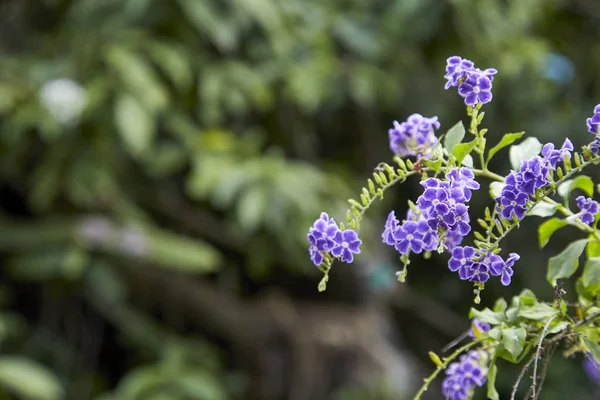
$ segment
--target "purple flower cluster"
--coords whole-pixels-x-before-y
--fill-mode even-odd
[[[492,68],[487,69],[483,71],[475,67],[472,61],[457,56],[453,56],[447,59],[446,70],[444,77],[447,81],[445,85],[445,89],[452,87],[458,87],[458,92],[464,99],[465,105],[474,106],[478,103],[484,104],[492,101],[492,83],[497,70]]]
[[[598,214],[599,208],[598,202],[597,202],[590,198],[587,198],[583,196],[580,196],[575,199],[580,210],[580,212],[569,218],[580,218],[582,222],[589,225],[594,221],[596,215]]]
[[[407,217],[402,224],[396,219],[394,211],[389,214],[382,237],[384,243],[394,247],[400,254],[417,253],[436,250],[442,241],[447,248],[451,249],[458,245],[471,230],[467,203],[472,195],[471,190],[477,190],[481,186],[474,179],[473,172],[467,168],[454,168],[446,173],[445,180],[434,178],[428,178],[420,183],[424,188],[423,194],[417,199],[417,210],[409,210]]]
[[[460,279],[475,282],[484,283],[488,280],[490,276],[501,276],[501,283],[505,286],[509,285],[514,272],[512,268],[516,261],[520,259],[519,255],[515,253],[510,253],[508,258],[505,262],[499,255],[491,253],[481,254],[476,251],[476,249],[470,246],[457,246],[452,251],[452,255],[448,264],[449,269],[454,272],[458,272]]]
[[[504,186],[500,196],[496,198],[497,205],[497,209],[501,214],[504,219],[512,219],[514,215],[520,221],[527,210],[527,204],[531,196],[535,195],[537,190],[548,186],[550,182],[548,179],[549,174],[556,166],[558,162],[566,159],[570,159],[573,146],[570,140],[567,138],[560,149],[555,149],[554,143],[549,143],[543,146],[542,151],[542,157],[536,156],[522,161],[519,171],[513,171],[506,177]]]
[[[446,400],[463,400],[471,398],[474,388],[483,386],[486,382],[488,354],[484,351],[480,350],[473,350],[468,353],[460,357],[458,362],[451,363],[445,371],[447,376],[442,383],[442,392]]]
[[[479,321],[479,320],[474,318],[472,321],[472,328],[468,331],[468,336],[474,338],[476,337],[473,327],[477,329],[478,332],[486,332],[490,331],[491,327],[492,326],[488,323]]]
[[[329,253],[343,262],[350,263],[353,261],[353,254],[360,253],[360,246],[362,242],[358,237],[356,232],[352,229],[340,230],[336,222],[325,213],[321,213],[320,218],[316,220],[314,224],[310,229],[307,238],[310,244],[309,249],[310,258],[316,266],[320,266],[324,259],[324,254]]]
[[[410,156],[418,156],[426,155],[438,141],[434,131],[440,128],[440,124],[436,116],[429,118],[423,116],[419,114],[413,114],[404,122],[400,123],[396,121],[393,122],[394,127],[388,131],[389,139],[389,144],[392,151],[401,157]]]

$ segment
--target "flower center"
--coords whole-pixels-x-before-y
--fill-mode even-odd
[[[414,236],[412,234],[408,234],[406,237],[406,239],[410,241],[413,240]]]
[[[473,88],[473,92],[475,93],[479,93],[480,92],[480,88],[476,86]]]
[[[518,203],[514,200],[509,203],[513,206],[516,206],[517,204]]]
[[[463,259],[460,260],[461,265],[466,265],[467,260],[463,258]]]
[[[344,241],[345,242],[342,242],[341,246],[344,248],[348,248],[349,246],[348,242]]]

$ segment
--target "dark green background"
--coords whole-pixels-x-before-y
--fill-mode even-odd
[[[467,329],[473,289],[445,267],[445,257],[413,261],[406,285],[393,282],[398,259],[378,239],[388,210],[405,213],[407,200],[420,194],[416,180],[393,189],[371,213],[362,230],[363,252],[352,266],[336,263],[326,293],[316,293],[319,274],[309,261],[305,233],[324,209],[341,221],[346,198],[355,197],[376,164],[391,161],[386,130],[412,113],[439,116],[443,132],[465,116],[461,97],[454,90],[443,91],[445,59],[456,54],[473,60],[479,68],[497,67],[493,102],[485,106],[489,143],[495,143],[504,133],[524,130],[544,143],[570,137],[577,148],[591,140],[584,123],[600,99],[600,4],[591,0],[197,0],[5,0],[0,2],[0,358],[0,384],[20,398],[85,400],[190,399],[407,399],[432,367],[426,351],[439,349]],[[506,241],[504,249],[522,254],[509,288],[491,282],[484,292],[482,305],[491,305],[497,296],[510,297],[528,286],[546,300],[554,295],[544,279],[547,258],[559,252],[575,232],[564,230],[542,251],[537,251],[536,226],[540,219],[534,216]],[[45,81],[69,77],[85,87],[88,103],[78,123],[63,126],[41,105],[38,93]],[[564,360],[557,355],[548,373],[543,399],[593,399],[599,391],[580,370],[581,359]],[[498,382],[501,397],[506,399],[518,370],[500,362]],[[489,201],[485,181],[471,203],[473,221]],[[503,175],[508,171],[507,151],[496,156],[492,168]],[[436,380],[428,398],[441,398]]]

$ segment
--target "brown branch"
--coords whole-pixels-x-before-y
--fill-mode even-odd
[[[535,354],[534,366],[534,370],[532,380],[532,392],[533,398],[537,398],[536,390],[537,378],[537,368],[539,356],[542,346],[542,344],[547,333],[548,328],[555,317],[551,317],[548,321],[544,327],[540,337],[538,347]]]
[[[518,389],[518,387],[525,374],[534,360],[535,356],[535,354],[530,357],[528,361],[523,367],[513,387],[510,400],[514,400]]]

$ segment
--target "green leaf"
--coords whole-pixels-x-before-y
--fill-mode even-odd
[[[491,183],[490,184],[490,191],[489,189],[490,195],[494,198],[496,198],[500,196],[505,185],[504,183],[495,181]]]
[[[465,135],[465,129],[462,121],[458,121],[453,127],[451,127],[448,131],[445,136],[444,147],[448,152],[448,154],[453,154],[453,150],[455,146],[462,142]]]
[[[470,154],[477,144],[477,139],[474,140],[466,143],[462,143],[455,145],[452,154],[456,157],[457,161],[457,165],[458,163],[460,165],[465,157]]]
[[[467,154],[462,161],[462,165],[468,167],[468,168],[472,168],[474,167],[473,158],[470,154]]]
[[[178,376],[176,381],[177,387],[191,399],[202,400],[224,400],[228,398],[224,388],[217,379],[206,371],[203,370],[197,369],[189,369],[184,373]]]
[[[589,197],[593,196],[594,188],[594,184],[592,180],[589,176],[583,175],[578,175],[572,182],[569,186],[569,194],[575,189],[579,189],[583,191]]]
[[[562,331],[566,329],[571,325],[568,321],[558,321],[554,320],[551,324],[548,330],[549,335],[550,334],[554,334]]]
[[[440,169],[442,165],[442,160],[441,158],[434,161],[431,160],[426,158],[423,158],[423,161],[426,167],[430,168],[435,172],[437,173]]]
[[[600,344],[596,343],[585,337],[583,339],[585,343],[589,350],[590,350],[591,354],[596,362],[600,363]]]
[[[185,90],[191,85],[193,78],[192,72],[185,53],[185,49],[175,45],[161,42],[153,42],[148,42],[148,54],[152,59],[166,74],[177,88],[181,90]]]
[[[566,220],[561,219],[557,218],[552,218],[542,223],[538,228],[538,235],[539,245],[542,249],[549,241],[554,232],[568,224]]]
[[[537,303],[537,299],[534,293],[529,289],[525,289],[518,295],[518,299],[526,306],[531,306]]]
[[[60,400],[63,396],[63,390],[59,381],[55,375],[47,368],[27,358],[15,356],[5,356],[0,358],[0,385],[13,392],[24,399],[31,400]]]
[[[237,206],[237,219],[242,229],[249,232],[257,229],[263,220],[268,204],[267,193],[264,187],[258,186],[252,186],[242,194]]]
[[[73,280],[79,278],[85,272],[89,259],[87,253],[79,247],[74,246],[66,248],[58,246],[46,249],[28,252],[10,259],[7,264],[8,270],[13,277],[27,281],[42,281],[54,278],[61,277]]]
[[[136,244],[128,251],[137,253],[142,257],[147,259],[166,269],[185,272],[200,273],[205,273],[212,272],[218,268],[221,261],[221,256],[213,247],[198,239],[192,239],[187,237],[174,234],[167,231],[150,230],[146,230],[140,233],[140,237],[134,241],[133,239],[131,244]],[[131,231],[132,236],[137,232]]]
[[[486,322],[495,325],[502,323],[506,319],[503,312],[495,312],[487,308],[481,311],[471,308],[469,315],[470,318],[475,318],[482,322]]]
[[[519,133],[508,133],[503,136],[501,140],[497,145],[490,149],[488,153],[488,157],[486,163],[487,164],[497,152],[505,147],[510,145],[523,136],[525,132],[521,132]]]
[[[582,277],[583,284],[587,290],[593,293],[597,293],[600,289],[600,257],[593,257],[587,259],[583,272]]]
[[[554,257],[550,258],[548,265],[547,280],[553,286],[555,286],[558,279],[564,278],[568,278],[575,273],[579,265],[579,259],[589,239],[580,239],[568,245],[561,253]]]
[[[557,315],[558,312],[559,311],[546,304],[542,303],[538,303],[530,307],[520,310],[518,314],[519,317],[525,318],[538,321],[546,320],[546,319]]]
[[[586,256],[589,258],[596,257],[600,257],[600,242],[594,239],[593,235],[588,236],[590,240],[588,243],[586,247]]]
[[[509,327],[502,330],[502,343],[505,349],[516,359],[521,353],[524,347],[526,335],[525,329],[521,327],[519,328]]]
[[[493,307],[493,311],[496,312],[502,313],[503,312],[507,309],[507,303],[505,299],[503,298],[498,298],[495,303]]]
[[[582,190],[586,195],[592,197],[594,190],[594,184],[591,178],[585,175],[581,175],[573,179],[564,181],[557,189],[558,194],[562,197],[566,199],[570,197],[571,192],[576,189]]]
[[[531,215],[543,217],[548,217],[553,215],[557,212],[558,204],[551,204],[543,202],[539,202],[541,203],[536,204],[529,212],[528,214]]]
[[[511,300],[511,304],[509,308],[507,309],[505,313],[507,320],[511,323],[516,323],[518,314],[525,302],[515,295]]]
[[[496,389],[495,386],[496,377],[497,373],[497,367],[495,363],[489,367],[489,369],[487,375],[487,395],[488,399],[493,400],[499,400],[499,394]]]
[[[115,123],[119,133],[128,149],[134,157],[139,157],[149,149],[155,134],[155,127],[154,120],[145,108],[132,96],[128,94],[123,94],[116,100],[114,113]]]
[[[527,139],[523,140],[520,144],[511,146],[509,152],[509,156],[511,164],[512,169],[517,170],[519,169],[522,161],[529,159],[539,154],[540,150],[542,149],[542,145],[537,138],[533,137],[528,137]]]
[[[168,104],[168,92],[153,69],[144,58],[137,54],[122,46],[116,45],[110,47],[106,55],[107,62],[115,71],[118,75],[122,84],[149,112],[154,113],[164,110]]]

